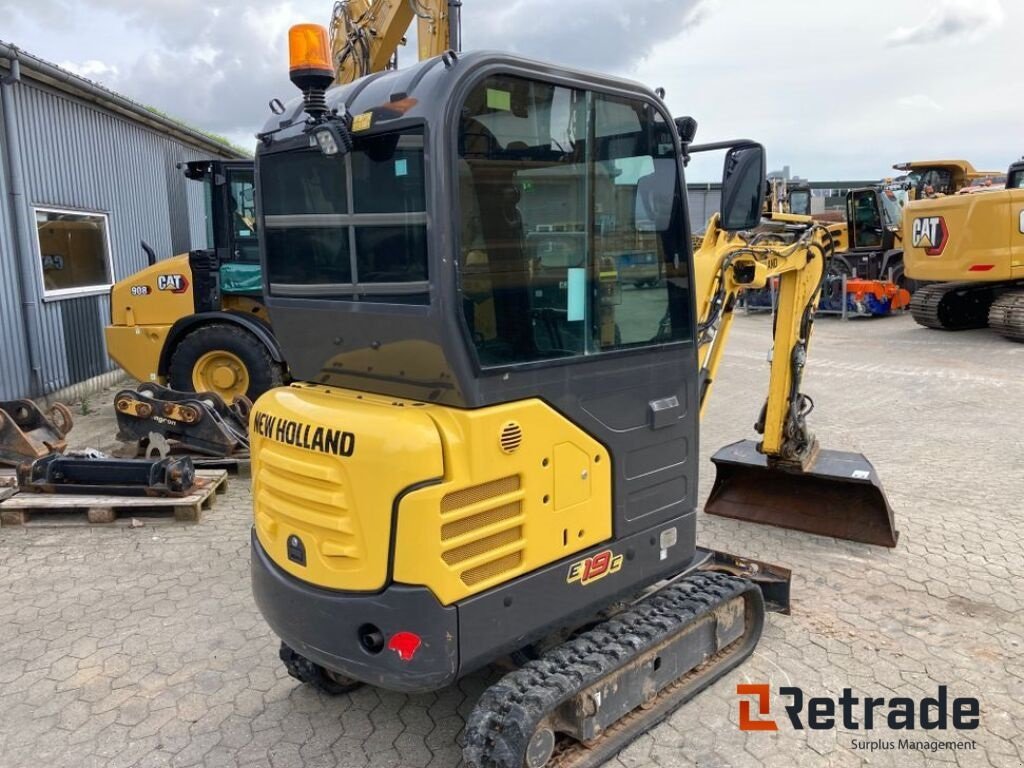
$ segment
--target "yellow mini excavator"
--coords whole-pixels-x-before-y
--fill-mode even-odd
[[[805,422],[812,403],[799,387],[830,245],[826,231],[810,222],[783,226],[776,245],[750,245],[741,233],[760,224],[765,182],[765,150],[750,140],[694,146],[695,120],[672,117],[656,93],[635,83],[496,53],[445,54],[407,69],[380,73],[325,92],[333,79],[326,30],[305,24],[291,30],[292,79],[304,95],[265,127],[256,158],[266,304],[297,383],[263,394],[251,415],[254,514],[251,566],[255,603],[282,642],[280,655],[292,677],[339,693],[364,683],[412,693],[439,689],[507,654],[531,659],[485,691],[467,720],[463,754],[470,767],[595,766],[748,657],[761,635],[765,605],[788,605],[788,571],[697,547],[698,421],[719,367],[738,291],[780,278],[769,393],[760,421],[762,441],[732,445],[717,457],[720,473],[711,504],[723,514],[895,545],[892,516],[870,464],[860,455],[820,451]],[[699,252],[692,253],[684,180],[685,159],[696,151],[725,151],[721,214],[713,218]],[[604,279],[644,244],[652,247],[663,278],[653,289]]]
[[[252,399],[287,380],[287,362],[273,333],[262,298],[258,258],[258,232],[254,226],[251,161],[210,161],[187,163],[186,177],[204,182],[209,248],[158,261],[155,253],[148,248],[149,266],[117,282],[111,289],[111,322],[106,329],[107,350],[114,361],[135,378],[185,391],[211,391],[230,402],[242,394]],[[335,84],[343,84],[396,66],[397,51],[414,19],[417,25],[419,59],[426,59],[458,46],[461,0],[348,0],[334,4],[330,30],[331,55]]]

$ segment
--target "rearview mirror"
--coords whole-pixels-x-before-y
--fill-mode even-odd
[[[721,197],[721,225],[723,229],[732,232],[753,228],[759,224],[765,196],[766,163],[764,147],[756,142],[731,148],[727,153],[724,164]]]

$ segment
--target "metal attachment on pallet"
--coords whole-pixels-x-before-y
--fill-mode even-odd
[[[152,449],[161,457],[176,449],[217,457],[231,457],[246,453],[249,447],[248,418],[252,403],[242,396],[229,406],[219,395],[210,392],[196,393],[176,391],[156,384],[146,383],[140,385],[136,391],[123,390],[116,395],[115,404],[120,439],[127,442],[137,442],[141,453],[149,453]]]
[[[41,493],[101,494],[140,496],[186,496],[195,484],[195,471],[191,458],[186,456],[155,460],[139,459],[122,459],[61,456],[55,454],[18,466],[18,485],[20,490]]]
[[[55,403],[46,415],[31,399],[10,401],[0,401],[0,465],[17,466],[21,463],[64,451],[66,447],[65,437],[72,428],[73,422],[70,410],[61,403]]]

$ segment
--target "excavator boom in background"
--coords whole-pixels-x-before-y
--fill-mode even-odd
[[[331,52],[335,70],[335,84],[348,83],[366,75],[396,67],[399,47],[405,44],[405,35],[415,18],[417,29],[418,59],[422,61],[439,55],[450,49],[460,50],[461,0],[340,0],[335,3],[329,28]]]

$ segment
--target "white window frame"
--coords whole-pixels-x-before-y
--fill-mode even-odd
[[[110,235],[109,215],[104,212],[61,208],[49,206],[32,206],[37,273],[43,301],[53,301],[73,297],[106,294],[112,288],[114,273]],[[105,284],[98,284],[73,288],[50,290],[46,288],[37,216],[38,212],[64,214],[85,217],[99,218],[103,220],[103,239],[108,280]]]

